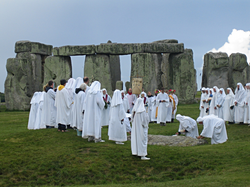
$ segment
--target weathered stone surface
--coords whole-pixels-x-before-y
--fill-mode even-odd
[[[250,66],[249,65],[243,70],[244,82],[246,83],[250,83]]]
[[[161,76],[161,80],[163,88],[169,88],[171,87],[170,80],[171,71],[170,67],[169,60],[170,53],[163,53],[162,56],[161,71],[162,72]]]
[[[52,54],[52,50],[53,46],[51,45],[47,45],[37,42],[23,41],[19,41],[15,43],[15,52],[18,53],[25,52],[29,52],[33,54],[37,54],[46,55],[48,56]]]
[[[178,40],[174,39],[166,39],[164,40],[160,40],[152,42],[153,43],[178,43]]]
[[[65,79],[67,80],[72,77],[72,71],[71,58],[69,57],[54,56],[50,56],[45,59],[44,68],[44,80],[43,85],[45,85],[49,82],[47,81],[53,80],[55,84],[55,86],[56,88],[59,84],[60,86],[60,81],[61,79]]]
[[[183,43],[177,44],[179,43],[148,43],[144,44],[144,52],[147,53],[183,53],[184,51],[184,45]]]
[[[98,81],[101,83],[101,87],[106,89],[110,96],[111,94],[112,96],[112,87],[110,63],[110,59],[108,55],[102,55],[96,54],[98,55],[86,55],[84,69],[84,76],[85,76],[89,77],[90,81],[90,83],[94,81]]]
[[[7,60],[6,68],[7,70],[7,77],[5,83],[6,108],[10,110],[29,110],[30,106],[30,101],[32,96],[35,91],[42,91],[42,58],[40,55],[32,54],[26,52],[24,53],[19,53],[16,58],[11,58]]]
[[[117,81],[116,84],[116,89],[121,90],[123,90],[123,81]]]
[[[126,90],[124,91],[128,92],[128,90],[131,86],[130,82],[129,81],[125,82],[125,84]]]
[[[196,71],[194,68],[193,55],[193,51],[190,49],[185,49],[184,53],[176,54],[171,54],[170,57],[169,61],[170,71],[170,88],[172,88],[176,90],[176,95],[177,95],[179,99],[179,103],[183,103],[184,104],[188,103],[192,103],[195,101],[196,85]]]
[[[134,78],[138,77],[143,78],[143,85],[144,91],[154,93],[154,90],[162,87],[161,80],[161,64],[162,58],[161,54],[142,53],[138,53],[136,54],[132,54],[131,57],[131,77],[130,82],[132,82],[132,78]]]
[[[240,83],[244,84],[246,83],[246,79],[244,75],[243,70],[248,67],[248,65],[246,55],[239,53],[234,53],[229,56],[229,73],[228,82],[230,87],[235,88],[238,82],[242,82]]]
[[[195,139],[190,137],[182,136],[173,136],[155,135],[148,135],[148,145],[159,145],[178,146],[182,147],[191,146],[201,145],[208,144],[208,142],[204,139]],[[131,140],[131,136],[128,136],[128,140],[132,141]]]
[[[112,90],[113,92],[116,88],[116,84],[118,80],[119,82],[121,79],[120,61],[120,59],[119,55],[109,55],[110,61],[110,66],[111,80]]]
[[[53,54],[56,56],[71,56],[82,55],[86,55],[95,54],[95,45],[88,45],[76,46],[66,45],[68,46],[56,47],[53,49]]]
[[[211,53],[211,52],[204,55],[203,75],[202,76],[202,87],[207,87],[212,88],[213,86],[217,86],[217,87],[226,89],[229,85],[228,84],[229,80],[228,79],[229,64],[228,59],[228,55],[225,53]]]

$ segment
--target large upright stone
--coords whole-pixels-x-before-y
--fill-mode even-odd
[[[194,68],[193,55],[193,51],[190,49],[185,49],[184,53],[176,54],[171,54],[169,59],[171,72],[172,72],[170,76],[171,78],[170,82],[172,86],[172,88],[176,90],[176,94],[179,98],[179,102],[184,104],[189,103],[193,103],[195,99],[196,87],[196,71]]]
[[[52,50],[53,46],[51,45],[47,45],[37,42],[23,41],[19,41],[15,43],[15,52],[18,53],[25,52],[29,52],[35,54],[39,54],[48,56],[52,54]]]
[[[123,81],[117,81],[116,84],[116,89],[121,90],[123,90]]]
[[[60,86],[60,81],[61,79],[65,79],[67,80],[72,77],[72,71],[71,58],[68,56],[64,57],[58,56],[50,56],[45,59],[44,68],[44,81],[43,83],[44,85],[48,83],[48,81],[52,80],[55,82],[55,86],[56,88],[59,84]]]
[[[203,72],[202,79],[202,87],[207,87],[212,88],[213,86],[217,86],[217,87],[226,89],[229,85],[228,86],[229,79],[228,81],[229,73],[228,75],[229,70],[229,66],[228,57],[227,53],[223,53],[219,52],[220,53],[214,53],[210,52],[206,54],[205,53],[204,58]]]
[[[230,87],[235,88],[238,82],[245,84],[246,82],[246,78],[245,78],[243,70],[248,67],[247,59],[245,54],[238,53],[234,53],[229,56],[229,75],[228,79],[229,85]]]
[[[111,96],[112,94],[112,87],[111,74],[110,63],[110,59],[108,55],[102,55],[96,54],[98,55],[86,55],[84,69],[84,76],[85,76],[89,77],[90,81],[90,83],[94,81],[98,81],[101,83],[101,87],[106,89]]]
[[[131,77],[130,82],[132,82],[132,78],[140,77],[143,78],[143,85],[144,91],[154,93],[154,90],[162,87],[161,80],[161,64],[162,58],[161,54],[141,53],[131,54]]]
[[[5,83],[6,108],[10,110],[29,110],[31,97],[32,97],[34,92],[38,91],[42,91],[42,56],[34,54],[30,54],[29,52],[24,52],[26,53],[21,53],[17,54],[17,58],[11,58],[7,60],[6,68],[7,70],[7,77]]]
[[[119,55],[109,55],[110,63],[110,68],[111,80],[112,90],[113,92],[116,88],[116,84],[118,80],[119,82],[121,79],[120,61],[120,59]]]
[[[172,69],[171,71],[170,66],[169,59],[170,53],[163,53],[162,56],[161,71],[161,80],[163,88],[167,89],[168,87],[168,89],[173,88],[173,84],[172,86],[170,80],[170,76],[172,73]]]

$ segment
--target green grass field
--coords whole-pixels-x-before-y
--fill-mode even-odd
[[[108,128],[104,127],[102,130],[102,136],[106,143],[93,143],[76,136],[76,131],[72,130],[66,133],[61,133],[54,129],[32,130],[27,129],[28,118],[29,112],[10,112],[5,110],[4,106],[0,106],[0,186],[84,186],[88,186],[99,185],[103,187],[110,186],[158,186],[250,186],[250,128],[246,125],[227,125],[227,130],[229,139],[225,144],[211,145],[206,145],[191,147],[176,147],[148,145],[148,156],[152,159],[149,161],[141,161],[140,158],[131,155],[130,142],[128,141],[123,145],[116,145],[113,141],[109,141],[107,136]],[[156,124],[150,124],[149,134],[173,135],[178,129],[178,123],[176,122],[163,127]],[[178,106],[178,113],[192,117],[196,119],[199,114],[198,104]],[[203,127],[199,125],[199,133]]]

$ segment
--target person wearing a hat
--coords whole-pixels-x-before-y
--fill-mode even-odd
[[[72,98],[69,93],[65,87],[65,86],[67,82],[65,79],[61,79],[63,80],[60,80],[60,85],[58,88],[55,100],[55,106],[57,107],[57,111],[56,120],[58,124],[58,131],[65,132],[66,130],[66,126],[69,125],[70,113],[73,102]]]

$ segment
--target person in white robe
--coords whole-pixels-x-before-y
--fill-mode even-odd
[[[203,129],[200,135],[200,136],[197,137],[197,139],[201,139],[205,137],[207,138],[211,138],[211,144],[215,144],[222,143],[226,142],[228,138],[226,129],[225,122],[224,120],[214,115],[209,115],[202,118],[200,117],[198,117],[197,121],[199,124],[203,124]]]
[[[76,88],[75,93],[76,93],[75,98],[74,107],[75,107],[74,111],[74,115],[73,124],[75,125],[77,132],[77,136],[82,136],[83,120],[84,118],[83,109],[85,97],[85,91],[87,87],[88,86],[84,83],[83,83],[78,87],[80,88]]]
[[[224,90],[225,89],[221,88],[220,87],[219,92],[217,96],[217,103],[218,117],[222,119],[223,119],[223,111],[224,103],[226,95]]]
[[[150,158],[146,157],[147,155],[147,151],[148,133],[148,129],[149,119],[147,114],[146,113],[143,101],[143,99],[139,98],[138,98],[136,102],[132,111],[132,123],[131,142],[131,147],[132,155],[136,155],[142,158],[140,159],[143,160],[150,160]]]
[[[195,138],[195,139],[199,136],[197,124],[195,120],[190,117],[186,116],[183,116],[179,114],[177,114],[176,119],[180,122],[178,132],[176,133],[177,135],[184,134],[189,137]]]
[[[125,144],[122,142],[127,141],[127,137],[126,126],[124,123],[124,119],[126,116],[125,109],[124,111],[123,103],[121,95],[121,93],[119,90],[115,90],[112,98],[111,103],[109,126],[108,132],[109,140],[111,140],[115,141],[116,144]]]
[[[129,112],[130,109],[127,97],[126,98],[125,93],[122,89],[121,93],[123,104],[124,110],[126,113],[126,117],[124,119],[124,123],[126,126],[126,130],[130,135],[131,133],[130,119],[128,118],[131,118],[130,111]]]
[[[168,90],[166,90],[165,93],[168,97],[169,99],[169,101],[167,109],[166,123],[171,123],[172,121],[173,112],[174,106],[174,101],[172,96],[170,96],[170,91]]]
[[[101,139],[101,114],[105,104],[103,100],[102,95],[100,91],[101,85],[101,83],[97,81],[94,81],[91,85],[86,95],[83,108],[84,112],[84,116],[82,133],[82,137],[84,138],[88,138],[88,141],[94,141],[95,143],[100,142],[105,142],[105,141]]]
[[[43,129],[47,127],[43,124],[46,124],[43,122],[42,113],[43,108],[44,98],[45,91],[44,91],[40,93],[38,101],[38,107],[37,111],[36,118],[34,126],[34,129]]]
[[[126,94],[129,104],[130,108],[130,112],[131,112],[134,104],[136,100],[137,99],[135,94],[132,94],[132,90],[130,87],[127,94]]]
[[[244,120],[244,109],[246,94],[246,92],[242,84],[241,83],[237,83],[237,86],[235,90],[235,94],[234,105],[235,105],[234,110],[235,114],[234,112],[235,123],[238,124],[243,124]]]
[[[58,124],[58,131],[65,132],[67,127],[71,121],[70,117],[72,109],[73,100],[72,96],[69,92],[67,88],[65,88],[65,86],[67,82],[65,79],[61,79],[63,80],[60,80],[60,86],[58,87],[56,96],[55,101],[55,105],[57,109],[56,121]]]
[[[75,129],[77,129],[77,119],[78,119],[80,114],[77,113],[77,108],[78,104],[76,100],[76,97],[78,93],[82,91],[80,88],[80,87],[83,83],[83,79],[80,77],[78,77],[75,81],[74,86],[73,84],[72,89],[74,89],[74,103],[72,105],[72,122],[71,127]],[[82,94],[81,92],[80,96]],[[85,96],[85,93],[84,94]]]
[[[168,116],[167,117],[168,113],[167,114],[168,110],[168,107],[170,102],[169,99],[168,95],[163,91],[165,90],[162,90],[157,96],[156,101],[158,109],[157,122],[157,124],[161,124],[159,125],[164,126],[166,125],[166,121]]]
[[[155,90],[155,94],[152,98],[151,101],[152,99],[151,103],[152,101],[151,110],[151,120],[152,122],[157,123],[158,108],[156,98],[157,100],[157,96],[160,92],[159,90]]]
[[[153,97],[150,91],[149,90],[147,95],[148,101],[148,114],[150,123],[149,121],[150,124],[151,122],[151,115],[152,111]]]
[[[200,104],[200,108],[199,106],[200,111],[200,115],[198,116],[203,117],[205,114],[206,110],[205,106],[206,104],[206,100],[207,96],[205,87],[203,87],[201,91],[202,93],[201,92]]]
[[[209,114],[213,114],[217,116],[218,115],[217,100],[217,96],[219,92],[219,90],[217,86],[214,86],[213,89],[213,95],[212,99],[210,103]]]
[[[177,95],[175,94],[176,90],[173,90],[173,94],[172,95],[175,101],[175,105],[174,116],[174,120],[176,115],[178,104],[178,100],[179,102]]]
[[[74,107],[75,91],[75,84],[76,80],[74,78],[70,78],[67,82],[67,83],[65,87],[69,93],[70,96],[73,102],[73,105],[72,103],[69,119],[69,124],[67,126],[68,130],[69,128],[73,128],[73,113]]]
[[[33,96],[30,103],[31,105],[30,111],[29,114],[28,127],[26,127],[30,130],[34,129],[35,122],[36,120],[37,112],[39,107],[39,103],[41,92],[35,92],[33,95]]]
[[[234,120],[234,97],[235,97],[233,92],[231,88],[227,88],[227,94],[225,98],[223,109],[223,117],[224,121],[228,121],[228,124],[233,124]]]
[[[143,100],[144,105],[146,112],[147,114],[148,112],[148,100],[147,96],[145,92],[141,92],[140,96]]]
[[[111,98],[108,94],[106,89],[104,89],[106,88],[102,89],[103,99],[105,103],[105,106],[103,110],[102,109],[102,113],[101,126],[108,126],[109,124],[109,116],[110,110]]]
[[[46,127],[47,128],[57,128],[56,117],[56,115],[57,111],[55,105],[54,107],[55,101],[55,99],[56,93],[53,88],[54,88],[54,83],[52,80],[48,82],[45,89],[44,100],[42,112],[42,120],[44,124]]]
[[[250,103],[250,83],[247,83],[246,86],[246,95],[244,103],[245,103],[244,108],[244,124],[250,124],[250,111],[249,107]]]

